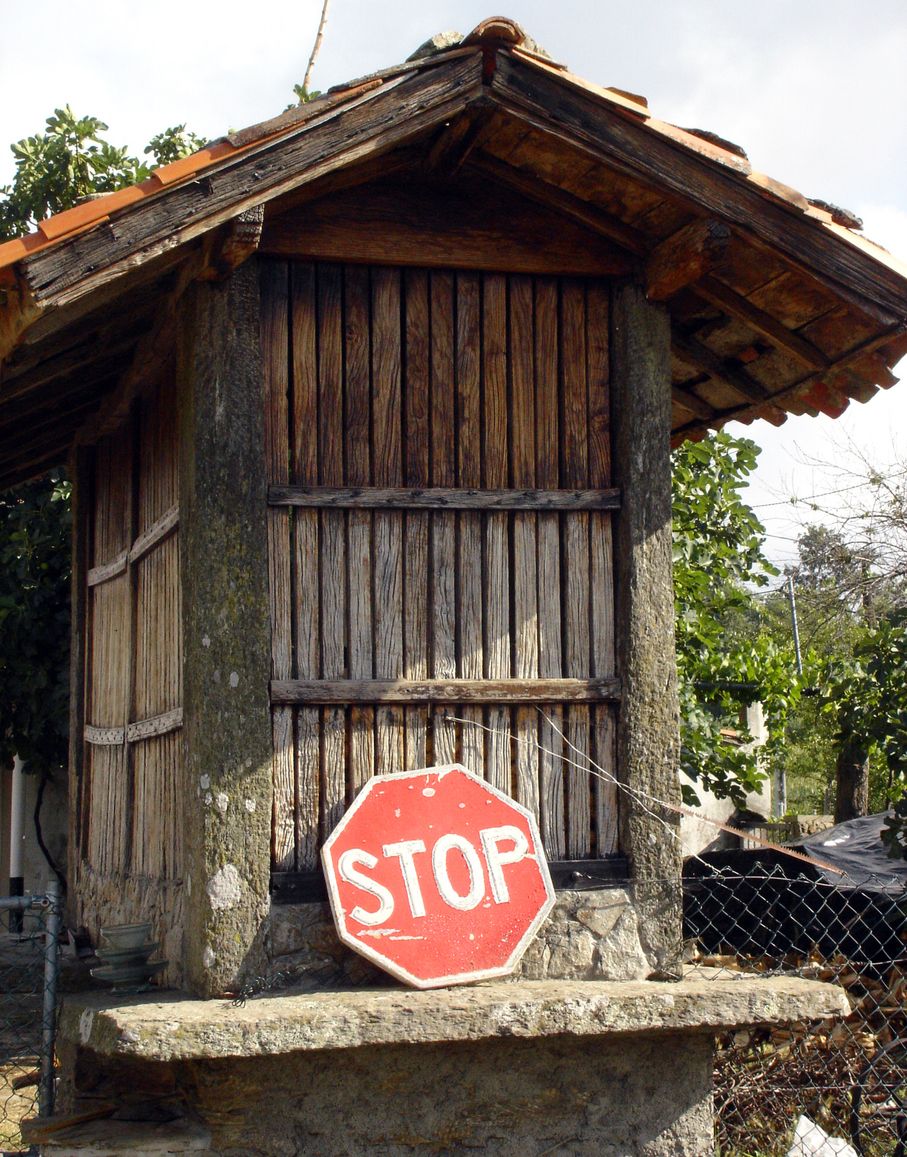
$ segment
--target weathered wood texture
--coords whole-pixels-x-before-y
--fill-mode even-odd
[[[527,272],[554,272],[581,275],[620,275],[632,271],[634,258],[603,237],[563,218],[552,228],[552,215],[521,196],[480,177],[453,184],[420,184],[414,181],[374,184],[336,194],[307,205],[304,212],[286,214],[267,222],[261,245],[263,254],[372,263],[404,262],[408,265]]]
[[[619,491],[614,488],[595,490],[488,489],[435,487],[429,488],[274,486],[269,488],[269,505],[345,509],[380,509],[397,508],[437,510],[611,510],[619,508]]]
[[[312,870],[321,843],[370,774],[460,760],[538,813],[551,857],[593,857],[617,850],[617,808],[613,790],[615,705],[611,511],[618,498],[611,487],[608,385],[608,290],[603,285],[565,278],[273,261],[263,262],[262,301],[270,485],[272,649],[275,805],[272,854],[274,870]],[[604,767],[605,784],[590,772],[590,760]]]
[[[668,436],[670,421],[670,327],[667,311],[646,301],[642,287],[630,283],[615,289],[613,301],[612,356],[615,473],[625,498],[616,525],[615,559],[617,668],[624,688],[617,736],[619,777],[630,787],[620,811],[622,851],[629,856],[642,932],[666,973],[680,970],[681,908],[679,892],[673,884],[681,875],[678,816],[660,805],[679,803],[679,713],[674,652],[671,529],[671,488]]]
[[[265,447],[258,272],[257,264],[250,260],[224,282],[200,284],[191,289],[182,311],[178,363],[180,391],[180,554],[183,579],[183,636],[186,661],[183,729],[188,767],[178,808],[184,822],[187,872],[193,883],[187,900],[185,963],[186,986],[199,995],[211,995],[236,985],[240,973],[257,967],[254,948],[268,905],[272,738],[267,695],[271,659]]]
[[[175,385],[172,363],[157,388],[137,403],[122,429],[100,440],[77,479],[79,519],[85,522],[89,547],[76,554],[77,609],[74,630],[85,673],[82,709],[73,713],[72,768],[76,784],[73,858],[78,882],[91,878],[91,887],[75,887],[78,922],[96,933],[100,924],[145,919],[142,896],[146,888],[158,895],[160,922],[154,933],[172,946],[182,933],[177,925],[184,864],[180,801],[183,779],[180,727],[182,700],[182,661],[178,510],[179,490]],[[179,981],[178,957],[167,977]],[[128,894],[136,900],[132,908],[123,901]]]

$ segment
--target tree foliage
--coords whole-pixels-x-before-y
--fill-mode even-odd
[[[50,771],[66,762],[68,692],[70,532],[69,484],[57,473],[44,480],[32,483],[0,495],[0,721],[0,761],[9,765],[17,752],[33,771]]]
[[[84,198],[117,190],[126,185],[144,180],[149,176],[153,165],[166,164],[200,147],[203,142],[185,129],[185,125],[174,126],[155,136],[144,151],[149,160],[143,161],[131,155],[126,147],[116,147],[103,137],[109,126],[94,116],[79,117],[66,105],[47,118],[45,131],[14,143],[11,148],[15,161],[15,174],[11,185],[0,188],[0,240],[14,237],[33,229],[43,218],[72,207]]]
[[[747,792],[757,789],[766,775],[753,750],[729,744],[721,732],[729,728],[741,730],[740,713],[749,702],[762,701],[770,726],[770,745],[780,742],[788,713],[799,697],[800,687],[789,646],[775,639],[764,626],[753,590],[766,585],[777,572],[762,553],[763,528],[740,494],[756,464],[758,449],[753,442],[720,432],[700,442],[683,444],[673,455],[674,579],[677,660],[681,707],[681,765],[686,774],[699,785],[743,805]],[[696,802],[695,792],[685,785],[686,801]]]

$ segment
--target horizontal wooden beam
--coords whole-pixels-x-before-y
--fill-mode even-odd
[[[548,860],[547,865],[554,887],[558,890],[584,891],[597,889],[630,879],[629,863],[626,856],[610,855],[596,860]],[[319,870],[314,872],[292,871],[271,871],[270,890],[272,900],[275,904],[288,905],[327,901],[328,895],[323,872]]]
[[[167,712],[135,722],[129,723],[126,728],[126,738],[130,743],[153,737],[159,736],[181,728],[183,721],[183,713],[182,708],[176,708]]]
[[[285,257],[428,267],[478,269],[508,272],[605,276],[629,274],[635,266],[635,259],[610,239],[571,220],[555,220],[534,201],[473,173],[452,183],[386,182],[349,190],[308,204],[303,212],[279,215],[265,223],[260,252]]]
[[[173,506],[138,536],[130,548],[121,552],[107,562],[89,569],[87,576],[87,586],[92,587],[113,579],[126,571],[128,564],[139,560],[173,532],[179,525],[179,506]]]
[[[581,702],[612,702],[620,699],[620,680],[612,678],[577,679],[548,678],[540,679],[382,680],[273,680],[270,685],[271,704],[282,705],[401,703],[506,704]]]
[[[179,526],[179,505],[174,505],[155,521],[141,534],[137,537],[129,551],[128,557],[130,562],[136,562],[172,533]]]
[[[268,492],[268,505],[348,509],[508,510],[611,510],[620,508],[620,490],[616,488],[593,490],[548,490],[528,489],[408,488],[284,486],[271,486]]]
[[[87,585],[91,587],[99,585],[125,573],[128,563],[128,551],[124,550],[107,562],[91,568],[87,571]]]
[[[688,286],[694,285],[705,276],[718,270],[726,263],[731,234],[727,224],[713,219],[693,221],[667,238],[654,248],[646,264],[646,292],[649,299],[655,301],[665,301]]]

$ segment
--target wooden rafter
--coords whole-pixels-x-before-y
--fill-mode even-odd
[[[690,389],[674,385],[672,389],[672,400],[679,406],[698,417],[707,421],[714,420],[717,416],[717,411],[711,406],[696,395],[692,393]]]
[[[896,323],[904,314],[904,294],[901,276],[853,245],[842,242],[817,221],[805,215],[799,208],[768,196],[757,184],[741,178],[739,173],[721,168],[649,129],[639,118],[624,115],[558,74],[502,56],[491,85],[503,107],[578,153],[597,159],[636,180],[659,188],[695,213],[707,212],[725,220],[743,235],[785,259],[806,276],[829,287],[839,297],[849,301],[884,323]]]
[[[816,346],[763,310],[751,303],[747,298],[731,289],[712,276],[707,276],[695,285],[695,293],[709,303],[744,321],[755,331],[770,340],[775,346],[816,370],[828,369],[832,361]]]
[[[507,185],[543,206],[553,209],[568,217],[617,242],[636,256],[645,256],[650,248],[640,232],[590,203],[538,178],[530,172],[517,168],[481,152],[470,158],[470,164],[501,183]]]
[[[724,383],[749,402],[760,403],[771,400],[772,396],[770,392],[742,369],[732,365],[715,353],[704,344],[693,337],[685,336],[675,331],[672,336],[672,345],[682,359],[716,379]]]
[[[480,103],[443,128],[426,156],[423,166],[427,174],[442,179],[449,179],[455,176],[466,162],[470,155],[480,144],[491,124],[492,105]]]
[[[652,250],[646,263],[646,286],[649,299],[655,301],[667,300],[683,289],[700,282],[702,278],[723,267],[726,262],[731,235],[728,225],[714,219],[705,219],[692,222],[667,238]]]
[[[770,400],[773,405],[780,407],[784,402],[808,392],[812,386],[834,376],[837,371],[845,371],[855,363],[892,343],[896,343],[903,335],[907,341],[907,324],[898,324],[858,345],[834,361],[826,372],[809,374],[774,394]],[[676,445],[685,438],[700,436],[709,429],[709,424],[698,421],[689,423],[675,430],[672,435],[672,444]],[[747,403],[722,412],[722,421],[730,421],[742,416],[751,409],[751,405]],[[881,365],[887,367],[887,360],[880,358]]]
[[[22,263],[29,284],[39,301],[69,302],[122,275],[140,251],[146,260],[212,230],[248,207],[267,201],[355,162],[384,153],[455,116],[485,94],[481,76],[481,52],[477,51],[386,83],[304,125],[295,136],[262,142],[236,157],[208,166],[203,179],[177,186],[163,197],[125,209],[117,218],[116,229],[104,224],[71,239],[66,246],[38,252]]]

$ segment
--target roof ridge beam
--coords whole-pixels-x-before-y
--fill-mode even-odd
[[[205,233],[254,205],[261,204],[356,161],[385,152],[450,119],[488,92],[481,81],[481,51],[401,78],[368,93],[349,105],[340,105],[292,135],[269,140],[215,164],[190,181],[148,201],[129,206],[104,225],[21,261],[34,300],[64,305],[135,266],[137,253],[143,262]]]

